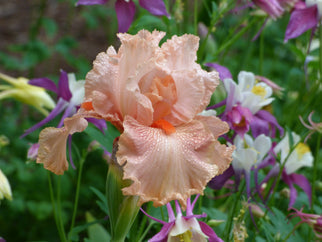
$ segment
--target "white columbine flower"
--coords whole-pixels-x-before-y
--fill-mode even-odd
[[[296,172],[299,168],[304,167],[311,167],[313,164],[313,157],[309,147],[304,143],[300,142],[300,136],[293,132],[292,131],[293,144],[297,144],[295,148],[289,156],[291,148],[290,146],[289,135],[285,135],[285,136],[277,145],[274,149],[275,154],[276,153],[280,153],[281,155],[281,163],[284,163],[286,159],[285,170],[288,175]],[[289,155],[288,159],[286,161],[287,155]]]
[[[246,133],[242,139],[238,134],[234,140],[234,145],[237,147],[233,153],[233,159],[232,164],[234,169],[241,170],[245,170],[246,172],[250,172],[251,168],[259,164],[263,159],[270,149],[272,144],[271,139],[263,134],[259,135],[254,141],[251,136]]]
[[[5,198],[9,200],[12,200],[12,195],[11,188],[9,182],[7,178],[0,169],[0,200]]]
[[[228,96],[230,92],[234,92],[232,103],[234,105],[238,103],[243,107],[247,108],[254,114],[258,112],[261,108],[271,103],[275,98],[271,98],[272,92],[272,88],[265,83],[261,82],[257,83],[255,76],[252,72],[241,71],[238,75],[238,85],[231,79],[225,79],[224,84],[228,94]]]

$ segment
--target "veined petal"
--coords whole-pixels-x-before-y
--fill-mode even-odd
[[[199,121],[195,121],[176,127],[176,132],[167,136],[161,129],[144,126],[139,123],[131,117],[127,117],[124,122],[124,133],[120,136],[119,143],[119,149],[116,155],[119,163],[123,166],[124,171],[124,175],[123,179],[130,179],[133,181],[132,185],[123,189],[124,195],[140,195],[140,204],[149,201],[153,201],[155,206],[163,205],[172,200],[179,200],[182,206],[186,207],[186,201],[191,194],[202,194],[204,188],[209,180],[222,172],[230,165],[232,149],[220,144],[209,131],[205,129],[204,124]]]
[[[64,122],[65,126],[61,128],[56,128],[50,127],[42,130],[39,136],[39,147],[38,152],[37,163],[43,163],[45,168],[49,170],[58,175],[63,175],[64,171],[68,169],[68,163],[66,157],[66,143],[68,136],[76,132],[80,132],[84,130],[87,126],[87,121],[81,115],[75,115],[70,118],[66,118]]]

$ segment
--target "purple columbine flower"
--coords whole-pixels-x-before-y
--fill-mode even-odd
[[[275,19],[279,17],[283,14],[284,10],[281,6],[278,0],[253,0],[253,3],[259,7],[269,15],[273,19]]]
[[[272,92],[272,88],[265,83],[261,82],[257,83],[254,73],[249,72],[241,71],[238,76],[238,85],[231,79],[227,78],[223,81],[227,92],[226,107],[225,112],[221,118],[230,124],[230,128],[234,130],[238,135],[242,136],[249,131],[250,125],[251,127],[252,123],[255,128],[257,123],[253,121],[255,115],[265,106],[269,104],[274,100],[271,98]]]
[[[149,240],[149,242],[156,242],[177,241],[178,239],[181,241],[203,241],[216,242],[223,242],[223,240],[219,238],[209,225],[203,222],[197,220],[197,219],[208,216],[204,213],[200,215],[193,215],[193,209],[197,200],[199,196],[198,194],[192,203],[191,202],[190,198],[187,199],[186,216],[183,216],[179,203],[175,200],[175,204],[177,216],[176,217],[170,203],[166,204],[168,212],[169,222],[165,222],[148,215],[145,211],[141,209],[142,212],[150,218],[162,224],[163,224],[162,230]]]
[[[322,2],[318,1],[307,0],[306,3],[302,1],[300,1],[294,5],[294,9],[291,14],[290,18],[285,34],[284,42],[286,42],[290,39],[296,38],[297,37],[301,35],[305,32],[310,29],[313,31],[312,36],[315,31],[316,28],[322,15]]]
[[[70,117],[78,110],[84,98],[85,89],[84,88],[85,81],[82,80],[76,81],[75,75],[72,73],[68,74],[61,69],[60,76],[57,87],[53,81],[47,78],[37,78],[29,80],[29,84],[36,86],[42,87],[48,90],[55,92],[58,100],[55,108],[50,112],[46,118],[41,121],[25,131],[25,133],[20,137],[22,138],[40,128],[52,120],[60,114],[63,113],[63,114],[57,127],[59,128],[62,127],[65,118]],[[92,123],[104,133],[107,127],[105,120],[100,120],[92,118],[88,118],[87,120]],[[33,144],[28,151],[28,158],[32,159],[36,159],[38,152],[39,144]],[[71,151],[71,138],[69,138],[69,151]],[[75,167],[72,162],[71,155],[70,160],[73,167]]]
[[[118,27],[119,25],[118,31],[121,32],[127,32],[130,26],[133,21],[135,13],[135,3],[131,0],[116,0],[115,4],[115,8],[118,21]],[[165,16],[170,17],[170,16],[167,11],[164,3],[163,0],[139,0],[139,5],[149,11],[151,14],[159,16]],[[87,5],[104,4],[109,0],[77,0],[79,1],[75,4],[78,5]]]
[[[294,209],[296,208],[290,208],[296,211],[291,213],[288,215],[292,218],[298,217],[302,220],[296,224],[295,228],[299,227],[297,226],[304,223],[305,223],[312,227],[314,231],[316,236],[318,239],[322,239],[322,215],[315,214],[311,214],[305,213],[302,212],[303,208],[300,210]]]
[[[228,68],[224,66],[220,65],[217,63],[207,63],[204,65],[212,68],[216,70],[219,74],[220,79],[223,80],[227,78],[228,78],[232,79],[232,75]]]

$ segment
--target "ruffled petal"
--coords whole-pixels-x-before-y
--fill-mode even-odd
[[[112,46],[107,51],[107,53],[100,53],[94,62],[94,67],[88,74],[86,78],[87,80],[85,86],[86,91],[85,96],[85,100],[92,100],[93,104],[94,110],[107,119],[112,117],[113,119],[121,121],[119,127],[124,116],[129,115],[135,118],[139,121],[147,125],[151,124],[153,120],[153,111],[150,99],[141,93],[139,83],[142,78],[144,79],[148,73],[157,73],[163,70],[156,70],[156,59],[157,53],[161,50],[158,46],[159,41],[163,38],[164,33],[156,31],[151,33],[145,30],[141,30],[138,34],[134,36],[127,34],[118,34],[122,44],[117,54]],[[167,75],[164,71],[162,75]],[[100,89],[96,89],[99,85]]]
[[[176,125],[187,122],[194,118],[195,115],[203,111],[209,103],[211,95],[215,89],[217,85],[217,81],[219,80],[218,73],[214,72],[208,73],[200,70],[200,72],[188,70],[182,71],[174,71],[171,75],[174,80],[176,85],[177,95],[177,101],[172,107],[172,113],[164,118]]]
[[[87,126],[87,121],[83,118],[76,114],[74,117],[68,118],[64,121],[65,126],[61,128],[56,128],[50,127],[42,130],[39,136],[39,147],[38,152],[37,163],[43,163],[45,168],[49,170],[58,175],[63,175],[64,171],[68,169],[68,163],[66,157],[66,143],[68,136],[76,132],[80,132],[84,130]]]
[[[180,113],[186,113],[189,108],[191,113],[196,109],[195,115],[196,114],[204,110],[209,103],[211,95],[219,84],[219,75],[217,71],[207,72],[201,69],[200,65],[196,63],[197,57],[197,52],[199,44],[199,38],[196,36],[187,34],[179,37],[174,36],[162,45],[161,49],[165,59],[162,64],[165,69],[169,71],[175,82],[177,89],[178,101],[173,107]],[[183,103],[187,102],[187,100],[193,100],[195,105],[187,105],[183,108]],[[187,119],[192,118],[188,116]]]
[[[140,204],[149,201],[153,201],[155,206],[163,205],[172,200],[179,200],[182,206],[185,207],[187,198],[194,194],[202,194],[206,184],[210,179],[224,171],[230,165],[232,149],[220,144],[203,124],[199,121],[195,121],[176,127],[176,132],[168,135],[161,129],[144,126],[140,124],[131,117],[127,117],[124,122],[124,133],[120,136],[119,143],[119,149],[116,155],[118,159],[119,164],[123,166],[124,171],[124,175],[123,179],[129,179],[133,181],[132,185],[123,189],[124,195],[136,195],[140,196]]]

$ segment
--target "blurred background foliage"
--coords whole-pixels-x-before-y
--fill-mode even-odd
[[[198,1],[198,21],[194,17],[195,1],[178,1],[170,0],[165,1],[172,18],[153,16],[141,8],[137,8],[136,18],[129,30],[133,35],[142,28],[150,30],[157,29],[167,32],[167,38],[175,34],[180,35],[186,33],[200,34],[201,39],[197,62],[202,64],[209,62],[217,62],[229,69],[236,81],[239,71],[245,70],[268,78],[284,88],[282,95],[275,100],[270,108],[282,126],[303,136],[308,132],[300,122],[298,116],[302,116],[305,120],[312,110],[316,111],[313,118],[318,123],[322,112],[321,105],[322,101],[321,82],[317,72],[318,68],[317,54],[318,46],[310,52],[314,59],[307,66],[309,76],[305,76],[304,66],[307,54],[307,48],[310,32],[286,44],[282,42],[289,18],[288,14],[276,21],[269,20],[259,37],[252,40],[264,23],[264,17],[249,13],[248,9],[238,13],[222,13],[218,11],[220,2],[209,0]],[[47,77],[57,81],[60,69],[75,73],[78,79],[84,79],[98,53],[104,51],[111,45],[118,47],[116,15],[114,9],[114,0],[103,5],[75,7],[75,0],[13,0],[0,2],[0,72],[16,77],[23,76],[27,78]],[[0,144],[0,168],[9,179],[13,193],[13,201],[1,201],[0,212],[0,235],[10,241],[59,241],[53,216],[48,185],[48,178],[52,181],[54,187],[61,183],[62,216],[67,227],[72,213],[78,172],[72,169],[58,181],[58,177],[49,174],[42,166],[27,160],[27,148],[38,140],[39,130],[22,139],[19,138],[25,131],[44,117],[34,109],[14,100],[0,100],[0,134],[9,140]],[[107,208],[103,198],[99,197],[100,192],[105,194],[105,181],[107,170],[107,161],[103,158],[101,149],[92,149],[86,157],[81,184],[79,207],[76,219],[76,226],[84,225],[88,221],[99,219],[104,228],[108,226],[108,220],[104,220]],[[162,227],[149,221],[140,213],[129,235],[132,241],[138,241],[138,235],[144,234],[147,224],[154,225],[154,232],[145,232],[148,239]],[[218,219],[225,219],[226,214],[220,211],[221,201],[208,200],[207,212],[210,217]],[[84,133],[73,136],[74,150],[86,150],[92,139],[90,135]],[[267,241],[285,226],[277,227],[266,222],[267,236],[263,238],[257,237],[255,241]],[[91,233],[86,226],[80,227],[70,235],[73,240],[83,240]],[[156,209],[148,204],[145,208],[150,214],[161,219],[165,209]],[[322,147],[316,147],[317,134],[307,141],[315,155]],[[287,209],[287,201],[277,193],[277,203],[283,204],[279,207]],[[280,211],[274,220],[285,220],[285,216]],[[321,186],[318,192],[318,205],[322,203]],[[73,152],[74,161],[78,167],[77,152]],[[215,229],[219,236],[225,224]],[[209,27],[210,33],[207,42],[203,41]],[[213,191],[206,189],[206,196],[213,196]],[[48,125],[56,126],[58,120],[53,120]],[[322,163],[318,162],[319,175],[322,171]],[[201,198],[200,205],[196,212],[201,212]],[[322,161],[321,152],[317,160]],[[249,27],[239,35],[245,26]],[[285,227],[285,231],[290,232],[290,228]],[[307,168],[307,175],[311,174]]]

